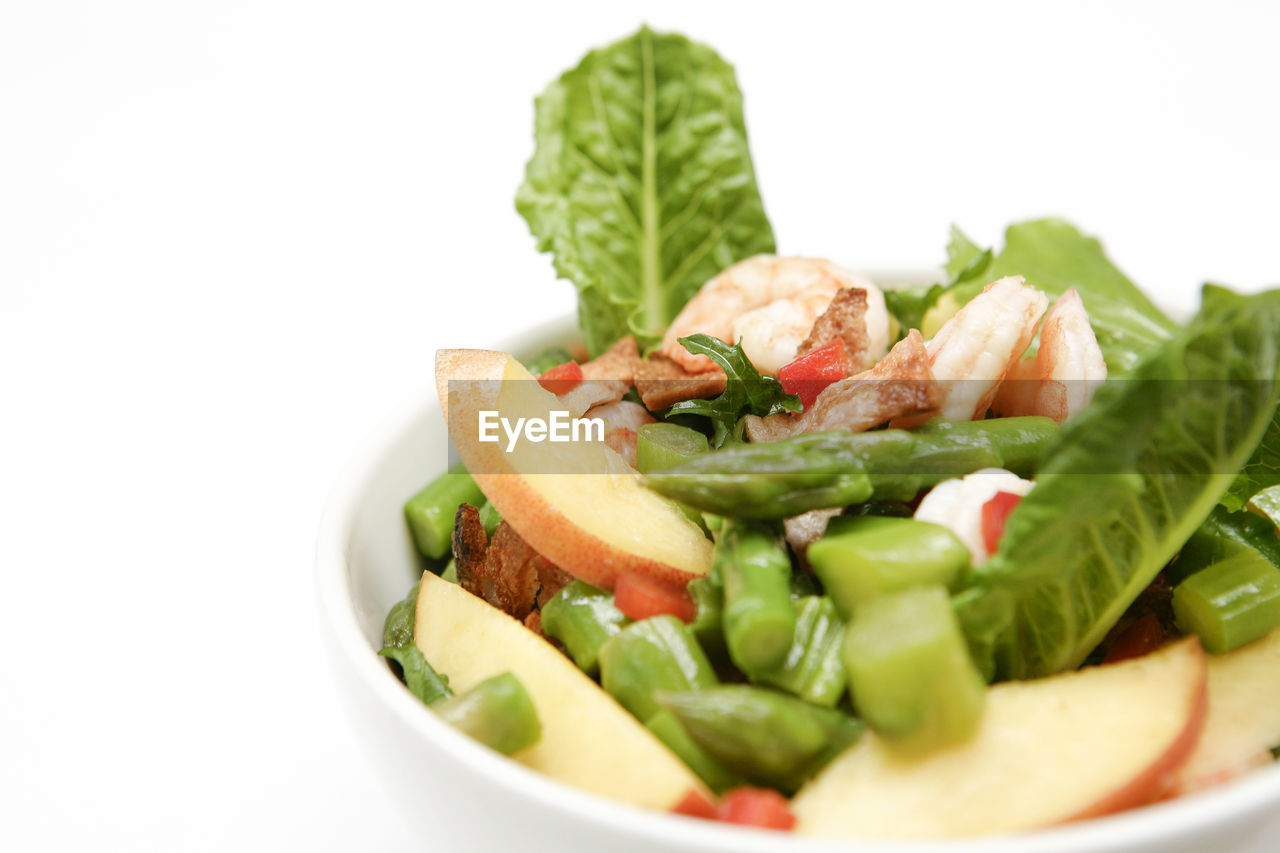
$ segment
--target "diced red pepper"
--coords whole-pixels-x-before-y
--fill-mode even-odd
[[[985,546],[988,553],[994,553],[1004,533],[1006,522],[1009,515],[1022,499],[1019,494],[1001,491],[983,505],[981,515],[981,528]]]
[[[1119,635],[1104,657],[1103,663],[1112,663],[1144,656],[1160,647],[1164,640],[1164,631],[1155,613],[1148,613],[1134,622]]]
[[[716,811],[718,819],[725,822],[770,829],[789,830],[794,826],[797,818],[790,812],[788,799],[775,790],[762,788],[740,787],[727,792],[721,799]]]
[[[615,606],[625,615],[635,621],[658,615],[667,614],[673,615],[687,623],[694,621],[698,609],[684,587],[638,573],[621,574],[614,585]]]
[[[672,813],[712,820],[717,819],[717,813],[714,804],[698,791],[690,789],[681,801],[671,809]]]
[[[538,377],[539,384],[545,389],[556,395],[564,394],[574,389],[583,381],[583,373],[580,365],[573,360],[550,368]]]
[[[809,408],[818,396],[827,386],[848,376],[843,339],[837,338],[832,342],[792,361],[778,370],[779,382],[787,393],[798,394],[804,407]]]

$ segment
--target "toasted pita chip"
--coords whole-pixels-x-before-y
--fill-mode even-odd
[[[460,586],[517,619],[524,620],[534,608],[545,580],[549,587],[565,585],[563,572],[531,548],[506,521],[500,523],[491,540],[486,538],[477,508],[463,504],[455,517],[454,552]]]
[[[860,288],[843,288],[838,291],[828,307],[816,320],[808,336],[801,344],[797,351],[797,359],[838,339],[843,341],[847,372],[851,375],[871,367],[873,363],[866,326],[867,292]]]
[[[691,374],[674,361],[661,357],[655,357],[639,363],[635,377],[635,386],[645,405],[650,411],[657,411],[686,400],[711,398],[724,392],[728,380],[723,371],[718,368],[712,371]]]

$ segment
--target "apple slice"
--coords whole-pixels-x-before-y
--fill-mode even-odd
[[[1262,638],[1229,653],[1208,657],[1208,705],[1204,729],[1198,744],[1175,778],[1174,793],[1184,793],[1234,778],[1243,772],[1271,761],[1270,748],[1280,745],[1280,628]]]
[[[691,770],[628,712],[548,642],[524,627],[521,623],[458,586],[426,572],[422,579],[416,610],[415,643],[432,666],[447,676],[454,692],[461,693],[492,676],[509,671],[519,678],[533,700],[543,730],[537,744],[516,754],[513,759],[571,786],[641,806],[668,811],[691,789],[707,795],[707,789]]]
[[[481,441],[480,412],[493,412],[514,424],[517,418],[550,420],[552,413],[567,409],[555,396],[541,387],[517,360],[505,353],[481,350],[445,350],[437,353],[436,382],[454,448],[488,499],[535,550],[576,577],[599,587],[611,589],[620,573],[641,573],[679,587],[710,570],[712,546],[703,533],[675,504],[644,487],[637,472],[602,441],[534,442],[526,439],[512,443],[499,431],[499,441]]]
[[[1194,748],[1204,718],[1206,659],[1196,638],[1188,638],[1145,657],[1033,681],[1003,683],[990,689],[983,723],[975,736],[965,743],[916,758],[897,753],[869,732],[799,792],[791,805],[798,818],[798,833],[874,838],[947,838],[1012,832],[1110,813],[1154,800],[1166,791],[1172,775]]]

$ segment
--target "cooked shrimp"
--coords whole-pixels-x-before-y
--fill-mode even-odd
[[[940,483],[925,495],[914,514],[916,520],[931,522],[949,528],[970,551],[973,566],[986,563],[992,554],[987,549],[982,527],[982,507],[1000,491],[1026,496],[1035,484],[1005,469],[989,468],[974,472],[960,479],[951,479]]]
[[[1017,362],[1002,384],[992,406],[1000,416],[1028,415],[1044,415],[1061,423],[1088,403],[1097,387],[1107,376],[1106,364],[1079,293],[1073,287],[1057,299],[1046,315],[1040,334],[1040,347],[1035,357]]]
[[[691,372],[706,372],[716,367],[708,357],[687,352],[677,339],[698,333],[741,344],[749,360],[763,373],[772,374],[795,357],[798,348],[840,288],[857,287],[868,292],[866,321],[870,358],[877,359],[888,349],[889,319],[882,292],[864,277],[821,259],[759,255],[732,265],[706,283],[675,318],[663,338],[662,353]]]
[[[1047,305],[1047,299],[1043,293],[1025,284],[1022,276],[1011,276],[990,283],[945,323],[926,347],[934,377],[944,386],[945,399],[941,414],[952,420],[967,420],[983,417],[991,404],[1001,382],[1029,345]]]

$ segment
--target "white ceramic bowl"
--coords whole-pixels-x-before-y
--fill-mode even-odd
[[[1052,851],[1228,851],[1249,839],[1280,806],[1280,767],[1268,768],[1216,789],[1123,814],[1019,836],[921,844],[803,838],[645,811],[568,788],[476,743],[440,721],[410,694],[377,655],[386,610],[404,595],[422,569],[402,522],[402,502],[447,466],[447,436],[437,401],[417,399],[361,449],[334,491],[319,532],[317,578],[322,625],[352,722],[402,814],[416,827],[425,850],[611,851],[693,851],[723,853],[833,853],[837,851],[930,851],[936,853],[1048,853]],[[508,341],[480,342],[523,356],[576,339],[573,321],[566,319],[538,327]]]

